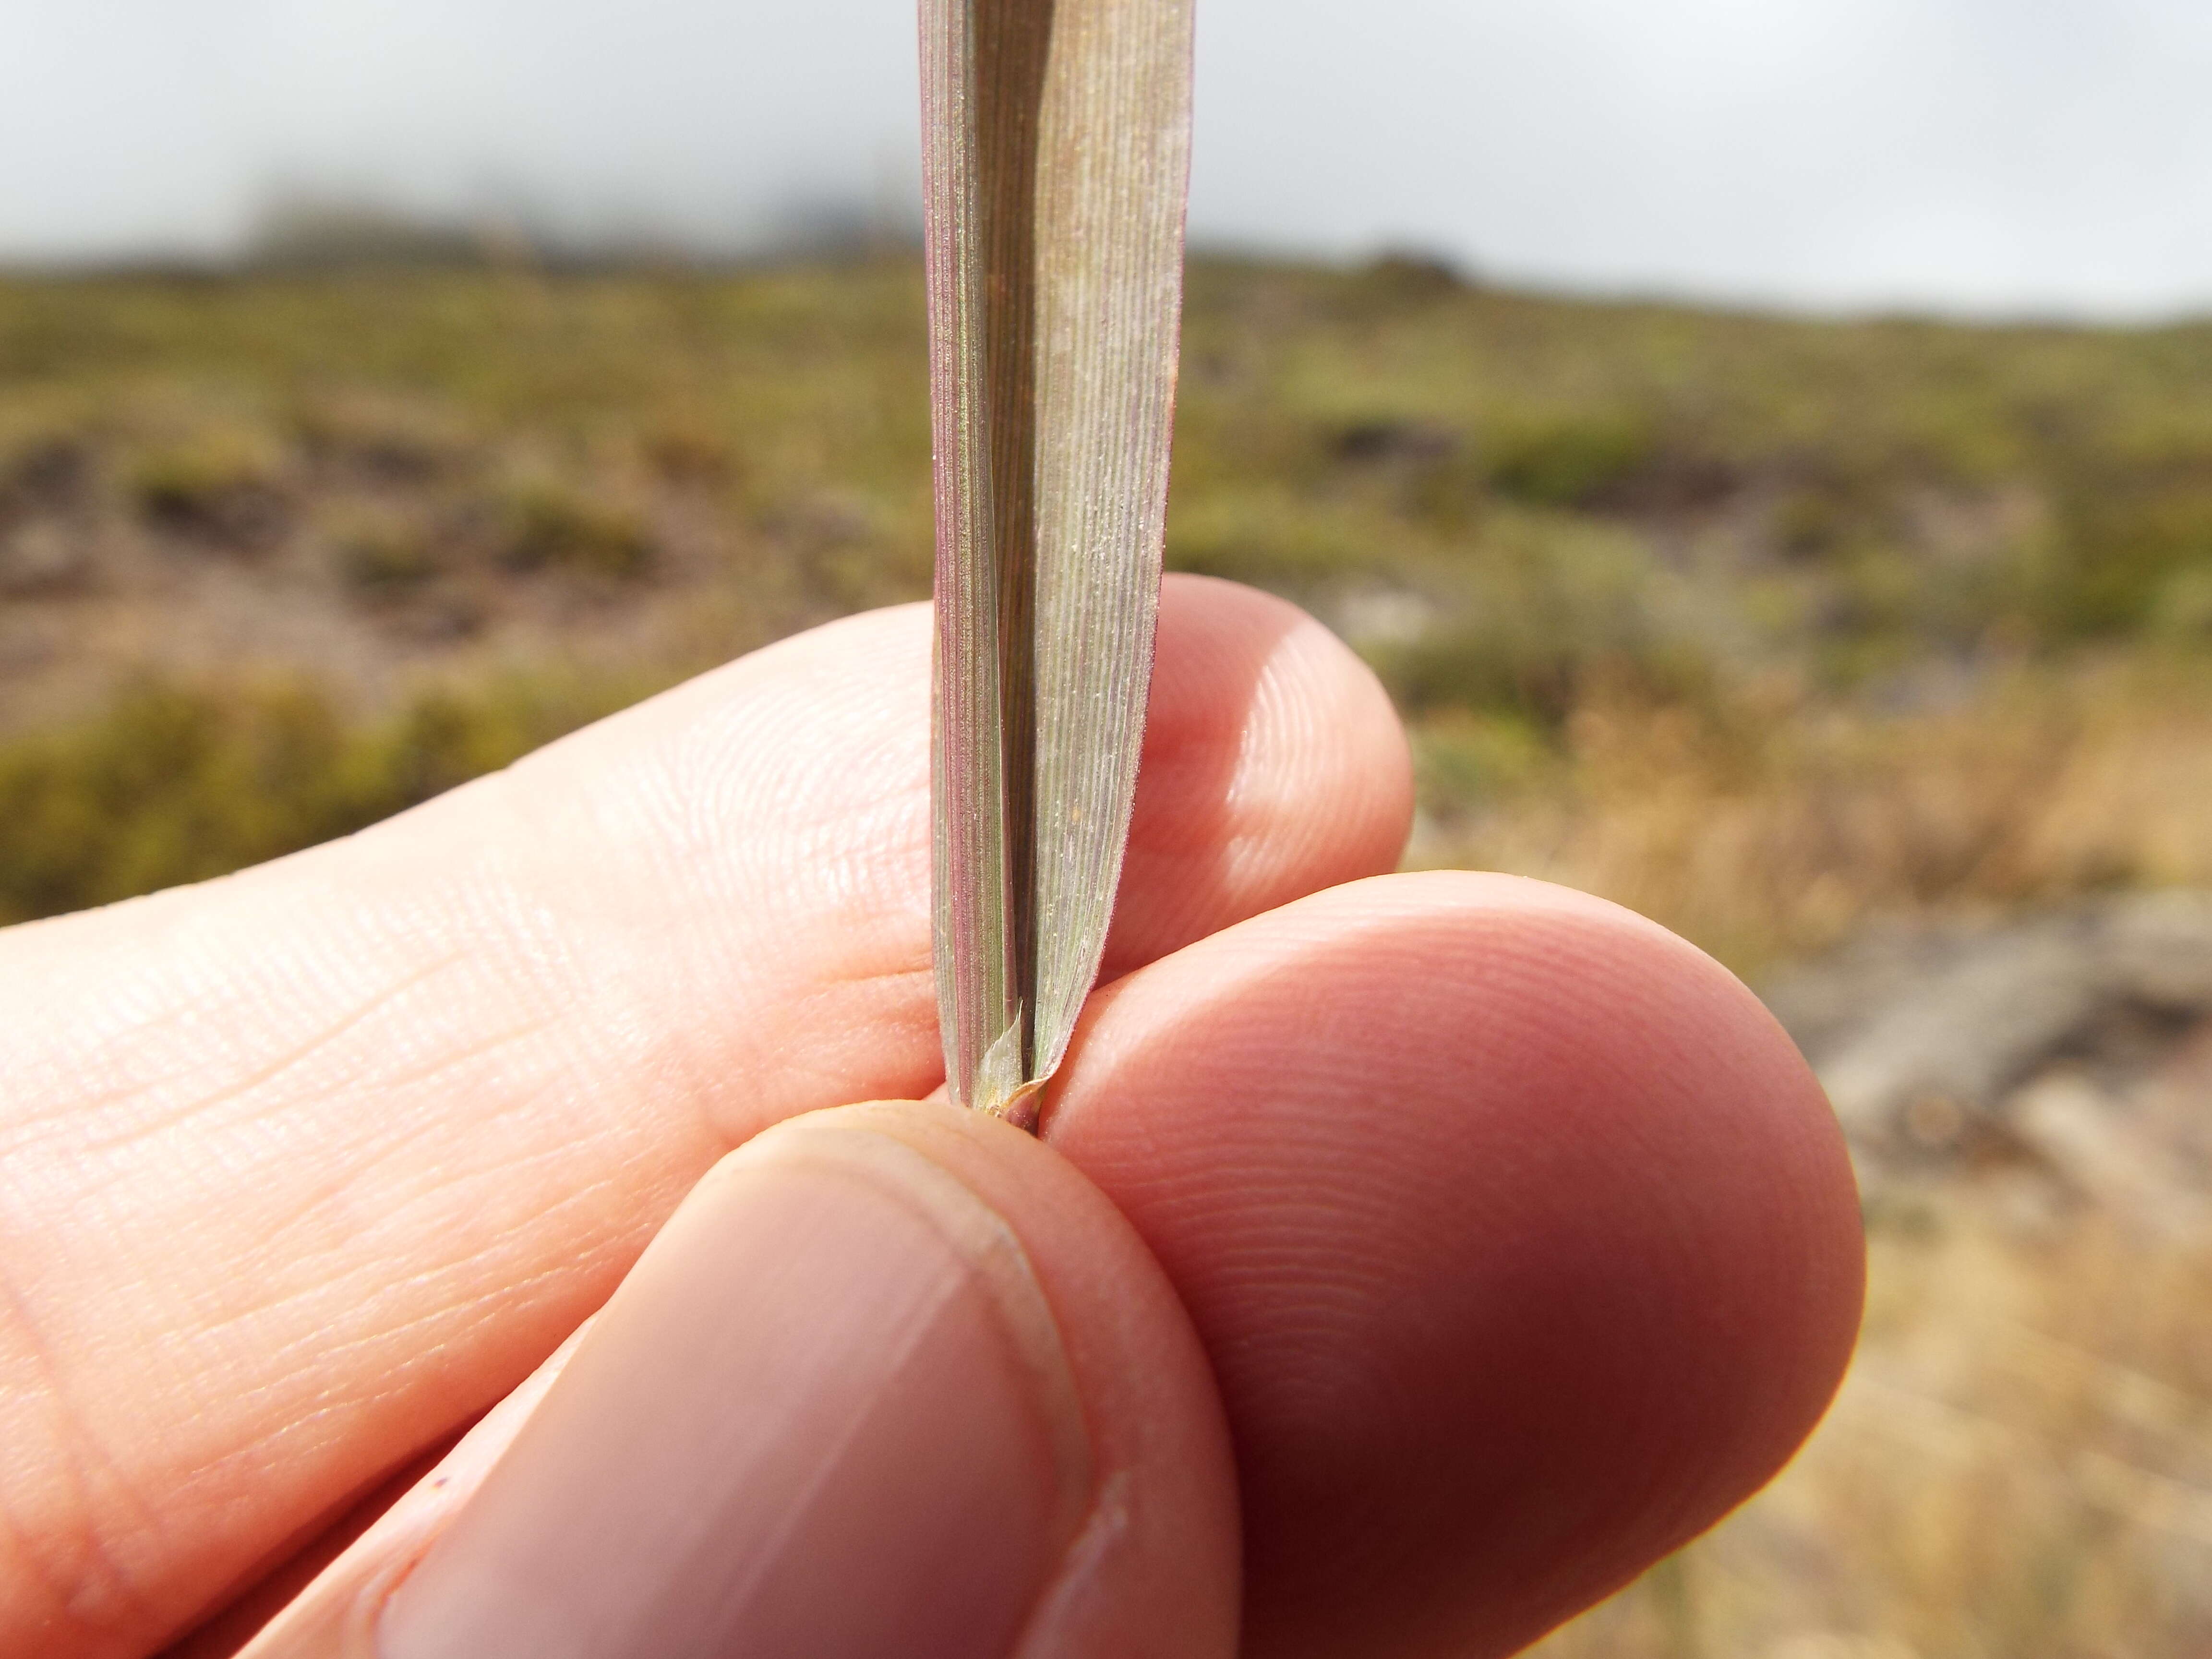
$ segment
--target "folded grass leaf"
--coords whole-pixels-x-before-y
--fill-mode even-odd
[[[1191,0],[921,0],[926,184],[938,550],[934,754],[936,967],[948,1076],[956,1102],[1033,1123],[1038,1091],[1057,1066],[1100,961],[1126,840],[1152,655],[1176,371],[1189,130]]]

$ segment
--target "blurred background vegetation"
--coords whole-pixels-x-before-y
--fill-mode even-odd
[[[1610,895],[1682,932],[1754,981],[1881,921],[2212,881],[2212,324],[2129,330],[1806,320],[1497,292],[1405,257],[1346,270],[1203,260],[1192,269],[1168,554],[1170,567],[1254,582],[1306,605],[1373,663],[1412,724],[1422,793],[1411,862],[1516,869]],[[902,254],[748,272],[568,270],[447,249],[374,269],[307,260],[257,274],[0,279],[0,921],[28,920],[217,873],[366,825],[719,659],[835,615],[927,593],[931,529],[920,273]],[[1553,1642],[1559,1656],[1751,1654],[1799,1659],[2212,1650],[2212,1506],[2180,1481],[2212,1474],[2212,1348],[2188,1316],[2212,1284],[2212,1258],[2144,1250],[2094,1218],[2054,1229],[1966,1197],[1876,1216],[1875,1322],[1845,1405],[1796,1471],[1752,1510]]]
[[[1281,592],[1316,611],[1374,663],[1415,726],[1425,792],[1417,856],[1537,866],[1626,898],[1750,972],[1888,908],[2209,878],[2197,715],[2212,624],[2212,325],[2117,331],[1805,321],[1486,292],[1419,259],[1386,259],[1352,272],[1204,262],[1193,270],[1168,561]],[[927,594],[930,551],[922,324],[916,270],[895,258],[734,275],[460,269],[0,282],[0,915],[25,919],[213,872],[364,823],[705,664],[836,613]]]

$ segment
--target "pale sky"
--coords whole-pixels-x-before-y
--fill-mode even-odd
[[[1822,308],[1897,307],[2124,317],[2212,310],[2212,0],[1200,0],[1194,240],[1350,259],[1387,246],[1437,251],[1498,279],[1607,292],[1658,292]],[[445,212],[516,206],[579,230],[675,233],[715,244],[758,240],[821,207],[903,214],[916,186],[912,0],[0,0],[0,260],[98,257],[234,246],[259,204],[285,188]]]

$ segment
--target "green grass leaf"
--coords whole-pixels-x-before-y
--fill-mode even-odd
[[[1057,1066],[1101,958],[1127,836],[1152,655],[1176,362],[1189,130],[1190,0],[922,0],[927,240],[938,528],[935,769],[936,964],[948,1076],[957,1102],[1032,1121],[1037,1090]]]

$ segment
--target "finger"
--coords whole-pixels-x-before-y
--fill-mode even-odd
[[[443,1449],[423,1458],[365,1498],[335,1528],[188,1636],[162,1650],[159,1659],[231,1659],[245,1651],[341,1652],[363,1646],[368,1626],[359,1610],[378,1607],[478,1488],[596,1322],[589,1319],[516,1389]]]
[[[1247,1652],[1368,1659],[1510,1653],[1692,1536],[1765,1480],[1811,1428],[1838,1382],[1856,1329],[1863,1260],[1852,1176],[1821,1093],[1784,1035],[1735,979],[1681,941],[1611,905],[1532,882],[1451,874],[1387,878],[1322,894],[1203,941],[1111,987],[1096,1000],[1046,1119],[1046,1135],[1130,1217],[1188,1308],[1217,1376],[1237,1444],[1247,1534]]]
[[[280,1547],[512,1389],[603,1297],[683,1193],[720,1152],[775,1119],[848,1099],[925,1093],[940,1076],[929,966],[926,613],[915,608],[854,619],[772,647],[362,836],[218,883],[0,935],[0,1052],[9,1056],[0,1118],[0,1650],[72,1656],[141,1652],[204,1614],[210,1587],[242,1583]],[[1221,583],[1171,584],[1113,963],[1123,969],[1250,911],[1390,863],[1403,837],[1407,797],[1404,741],[1373,678],[1314,623],[1279,602]]]
[[[897,1105],[821,1113],[770,1132],[716,1166],[658,1237],[533,1410],[512,1412],[362,1541],[246,1650],[250,1659],[685,1659],[731,1653],[804,1654],[811,1659],[1231,1659],[1236,1643],[1237,1553],[1233,1476],[1213,1389],[1184,1315],[1127,1223],[1065,1161],[1007,1127],[944,1107]]]

